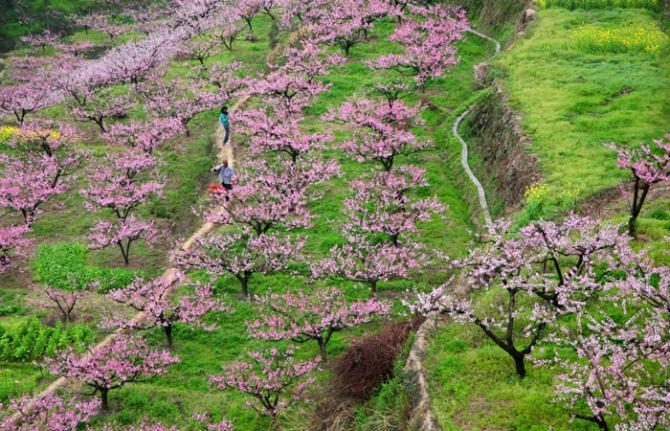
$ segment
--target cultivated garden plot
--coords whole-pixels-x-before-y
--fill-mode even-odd
[[[402,368],[413,334],[429,312],[445,317],[425,362],[435,413],[443,429],[667,429],[667,284],[661,219],[670,143],[662,139],[668,119],[665,98],[652,97],[668,91],[668,36],[657,26],[664,7],[654,2],[542,2],[535,22],[496,58],[493,43],[471,31],[475,25],[507,41],[523,2],[501,4],[381,0],[176,0],[92,2],[20,2],[0,34],[7,48],[0,71],[0,323],[0,430],[247,430],[286,429],[397,430],[409,427],[412,389],[404,386]],[[476,192],[461,165],[461,145],[452,134],[454,120],[495,93],[494,87],[478,89],[472,69],[484,60],[493,63],[489,78],[501,81],[533,142],[527,150],[537,153],[543,180],[529,188],[521,210],[492,195],[494,222],[486,225]],[[610,199],[597,219],[584,214],[592,195],[620,184],[634,195],[630,212],[621,199]],[[491,184],[493,167],[483,163],[475,149],[469,160],[484,184]],[[551,89],[566,83],[566,94],[542,97],[534,86]],[[478,143],[465,115],[464,137]],[[553,83],[551,69],[565,68],[564,78]],[[497,24],[485,27],[493,9]],[[660,223],[647,221],[651,210]],[[562,149],[550,145],[560,136]]]

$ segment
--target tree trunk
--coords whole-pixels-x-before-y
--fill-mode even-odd
[[[108,400],[108,389],[99,389],[101,394],[101,410],[106,413],[109,409]]]
[[[375,280],[371,280],[370,283],[372,297],[376,298],[377,294],[377,281]]]
[[[129,264],[129,254],[130,242],[128,245],[127,250],[123,245],[122,241],[117,242],[117,243],[121,251],[124,261],[125,265],[128,266]]]
[[[327,355],[326,344],[324,340],[317,340],[319,345],[320,354],[321,358],[324,363],[327,362],[328,358]]]
[[[45,25],[46,29],[50,31],[50,26],[48,8],[48,0],[44,0],[44,9]]]
[[[649,191],[651,186],[651,184],[644,182],[642,182],[640,178],[636,176],[635,180],[633,200],[631,207],[631,216],[629,220],[629,228],[628,233],[632,238],[636,238],[636,221],[640,213]]]
[[[525,355],[516,353],[517,354],[510,354],[515,362],[515,366],[516,372],[519,378],[523,379],[526,375],[526,371],[524,359]]]
[[[169,324],[163,328],[167,339],[168,348],[172,349],[173,345],[172,325],[173,324]]]
[[[248,284],[249,278],[248,276],[244,276],[244,277],[239,278],[241,285],[242,294],[246,297],[248,298],[249,297]]]
[[[606,422],[602,416],[588,416],[579,414],[575,414],[575,418],[581,419],[590,422],[597,424],[600,430],[605,431],[609,431],[609,428]]]
[[[107,130],[105,127],[104,122],[104,117],[100,118],[93,118],[93,120],[99,127],[102,132],[106,134]]]
[[[637,217],[635,216],[631,216],[629,220],[628,227],[628,233],[631,238],[636,238],[636,223]]]

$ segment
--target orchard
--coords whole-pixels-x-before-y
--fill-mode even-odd
[[[645,98],[621,105],[649,88],[670,88],[670,79],[653,85],[615,72],[558,84],[552,73],[542,74],[551,53],[585,64],[649,66],[670,72],[668,29],[654,30],[654,50],[584,49],[584,27],[562,40],[540,42],[548,25],[569,33],[574,26],[659,21],[670,12],[667,1],[546,3],[538,11],[525,1],[329,0],[78,0],[70,2],[24,0],[10,3],[0,34],[0,430],[82,431],[520,429],[650,431],[670,430],[670,318],[670,260],[667,256],[670,153],[667,112]],[[561,99],[546,88],[585,86],[573,96],[600,98],[569,105],[558,119],[519,85],[522,76],[528,86],[549,82],[539,95]],[[544,144],[553,137],[564,140],[560,151]],[[604,116],[610,124],[587,127]]]

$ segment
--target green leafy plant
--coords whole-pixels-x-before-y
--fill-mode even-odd
[[[97,282],[101,292],[107,292],[114,289],[122,288],[131,283],[136,275],[136,272],[120,268],[99,268],[87,265],[85,262],[88,251],[85,245],[66,243],[53,246],[43,246],[38,249],[36,258],[33,263],[37,282],[46,284],[61,290],[82,289],[90,283]]]
[[[65,329],[60,323],[53,327],[43,325],[37,318],[33,317],[16,323],[8,327],[0,327],[0,360],[11,362],[26,362],[38,360],[46,356],[53,356],[55,351],[72,345],[78,352],[83,352],[86,346],[94,340],[95,334],[89,326],[77,325]]]

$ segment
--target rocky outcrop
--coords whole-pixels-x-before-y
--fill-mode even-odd
[[[525,190],[532,184],[540,179],[537,156],[526,151],[530,143],[530,137],[524,133],[520,125],[519,118],[509,104],[507,97],[497,82],[490,83],[496,89],[491,96],[479,103],[469,115],[468,122],[473,134],[480,139],[471,144],[471,151],[477,153],[482,162],[482,168],[487,170],[490,177],[495,180],[496,195],[504,202],[506,207],[518,206],[523,200]],[[479,75],[484,75],[482,70]]]

